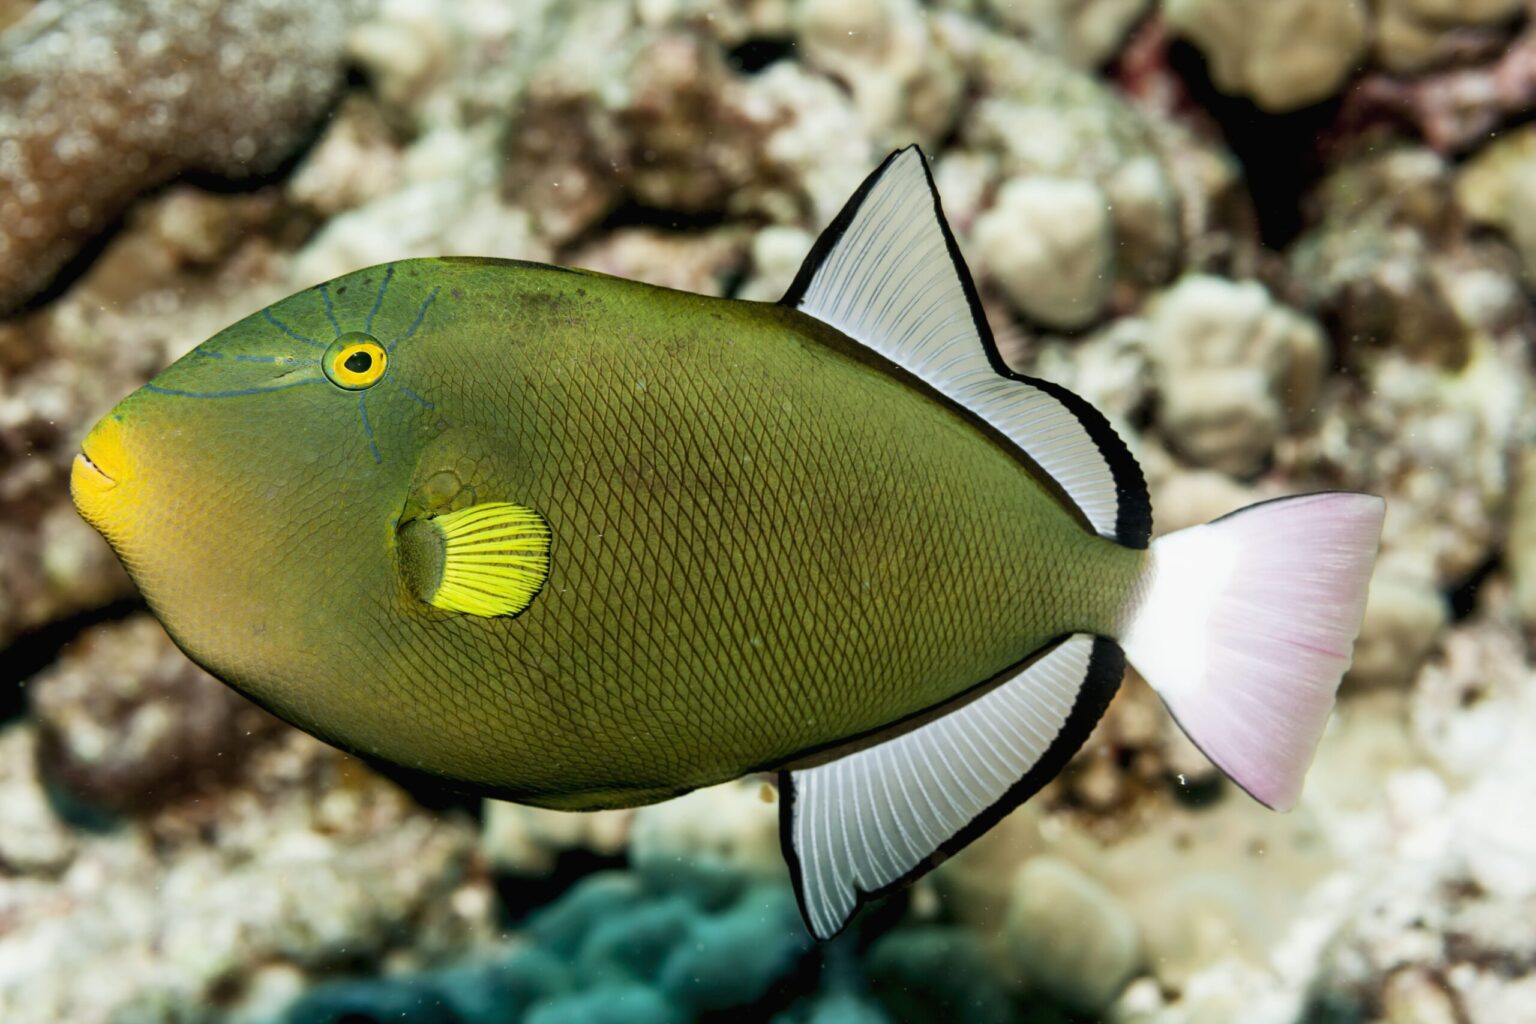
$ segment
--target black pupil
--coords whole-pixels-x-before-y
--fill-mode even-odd
[[[371,355],[364,351],[357,351],[347,358],[344,365],[347,370],[358,374],[367,373],[373,362]]]

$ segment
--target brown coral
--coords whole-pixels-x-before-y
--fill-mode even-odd
[[[288,0],[83,0],[37,7],[0,36],[0,311],[33,298],[87,241],[115,219],[133,196],[185,170],[199,170],[236,178],[272,171],[303,139],[340,85],[345,31],[354,15],[366,9],[370,0],[318,5]]]
[[[736,213],[762,204],[761,194],[783,184],[780,170],[764,151],[772,131],[786,120],[785,112],[728,67],[721,52],[710,43],[690,36],[646,36],[621,58],[626,95],[620,103],[600,102],[589,83],[554,61],[535,74],[507,143],[502,195],[536,211],[544,234],[563,240],[574,237],[626,200],[683,217],[712,217],[723,209]]]
[[[1351,137],[1375,122],[1398,120],[1414,125],[1429,145],[1441,153],[1458,153],[1476,146],[1505,118],[1522,114],[1536,104],[1536,23],[1510,42],[1492,61],[1414,77],[1375,73],[1360,80],[1346,93],[1339,121],[1342,137]]]

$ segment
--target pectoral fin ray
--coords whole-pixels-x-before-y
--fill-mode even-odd
[[[402,572],[418,600],[445,611],[488,617],[518,615],[530,605],[547,580],[550,570],[551,530],[538,511],[514,503],[488,502],[404,525],[400,534]]]

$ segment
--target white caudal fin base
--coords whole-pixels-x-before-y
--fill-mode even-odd
[[[1372,495],[1332,492],[1264,502],[1205,525],[1180,531],[1153,541],[1147,590],[1121,641],[1129,661],[1158,693],[1188,736],[1225,774],[1261,802],[1280,811],[1293,807],[1352,654],[1380,537],[1386,502]]]

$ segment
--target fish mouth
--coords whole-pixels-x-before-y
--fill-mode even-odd
[[[117,480],[101,469],[92,459],[88,453],[83,450],[75,456],[74,465],[74,475],[83,476],[92,481],[96,488],[103,490],[116,486]]]
[[[132,461],[125,446],[122,425],[116,418],[109,416],[98,423],[85,438],[73,462],[71,473],[71,486],[77,498],[94,499],[117,487],[130,476],[129,468]]]

